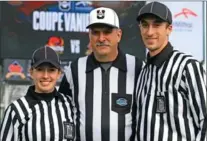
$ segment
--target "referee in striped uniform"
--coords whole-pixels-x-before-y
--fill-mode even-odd
[[[56,82],[59,78],[61,74],[60,63],[59,58],[55,51],[48,47],[38,48],[33,54],[31,67],[30,73],[34,83],[34,86],[30,86],[25,96],[15,101],[10,104],[5,112],[4,118],[0,128],[0,140],[3,141],[66,141],[73,141],[75,133],[74,125],[72,118],[73,116],[71,111],[72,107],[71,101],[69,97],[62,94],[58,92],[55,88]]]
[[[140,73],[137,84],[137,104],[138,108],[137,115],[137,140],[140,141],[204,141],[206,137],[207,123],[206,102],[207,88],[205,79],[206,75],[202,66],[199,62],[191,56],[180,52],[174,49],[168,40],[170,34],[172,30],[172,18],[171,11],[165,5],[158,2],[151,2],[144,6],[139,12],[137,19],[139,23],[142,38],[145,45],[149,52],[147,56],[147,61],[146,65]]]
[[[118,46],[122,33],[121,29],[119,27],[119,20],[117,15],[114,10],[102,7],[91,11],[90,16],[89,33],[90,45],[91,43],[93,53],[88,56],[80,58],[69,66],[65,72],[65,75],[60,86],[59,91],[66,94],[72,95],[77,111],[75,115],[74,121],[76,125],[76,141],[134,141],[135,134],[136,114],[136,107],[132,103],[134,102],[133,97],[134,96],[137,77],[142,67],[142,62],[133,56],[131,55],[122,53]]]

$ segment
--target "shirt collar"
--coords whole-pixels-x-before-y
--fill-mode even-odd
[[[127,71],[126,61],[126,57],[120,50],[119,48],[118,55],[114,61],[112,62],[112,66],[113,66],[125,72]],[[99,67],[100,67],[100,62],[97,61],[93,53],[92,54],[88,56],[87,63],[86,73],[87,73]]]
[[[170,43],[169,41],[168,43],[164,49],[158,54],[156,56],[150,57],[149,52],[147,55],[147,64],[152,64],[157,66],[158,67],[159,67],[169,58],[173,51],[173,48],[171,44]]]
[[[40,94],[35,92],[35,86],[30,86],[28,90],[26,95],[36,101],[45,100],[46,101],[50,101],[54,98],[57,97],[55,98],[60,98],[63,102],[64,100],[61,95],[57,92],[56,87],[53,92],[49,93],[42,93]]]

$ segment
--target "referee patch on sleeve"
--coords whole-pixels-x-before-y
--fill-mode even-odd
[[[73,140],[75,135],[75,128],[73,123],[67,122],[63,122],[64,128],[64,138],[67,139]]]

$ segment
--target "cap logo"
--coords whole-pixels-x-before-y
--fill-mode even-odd
[[[104,19],[105,15],[105,10],[97,10],[97,19]]]

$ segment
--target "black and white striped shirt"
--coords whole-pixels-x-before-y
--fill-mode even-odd
[[[26,95],[23,97],[11,103],[6,110],[0,130],[0,140],[3,141],[55,141],[59,140],[64,141],[72,141],[72,138],[74,138],[74,127],[72,119],[73,115],[71,111],[72,105],[70,101],[69,97],[66,96],[60,93],[55,89],[55,91],[49,94],[38,94],[34,92],[34,86],[30,86]]]
[[[135,88],[138,74],[141,70],[142,65],[142,61],[140,61],[135,57],[128,54],[123,54],[119,51],[118,57],[117,57],[108,71],[105,71],[95,59],[94,55],[92,55],[80,58],[75,62],[70,65],[65,73],[65,76],[60,86],[59,91],[66,94],[70,94],[72,91],[72,95],[77,111],[75,115],[74,121],[76,125],[76,141],[127,141],[134,140],[135,135],[136,113],[136,108],[132,103],[134,102],[133,97],[135,93]]]
[[[138,79],[137,86],[137,103],[138,109],[137,116],[137,140],[140,141],[204,141],[206,136],[207,125],[206,100],[207,91],[206,82],[206,75],[200,63],[192,57],[179,52],[180,51],[173,50],[173,47],[169,43],[165,49],[161,53],[154,57],[150,58],[149,57],[146,65],[141,72]]]

